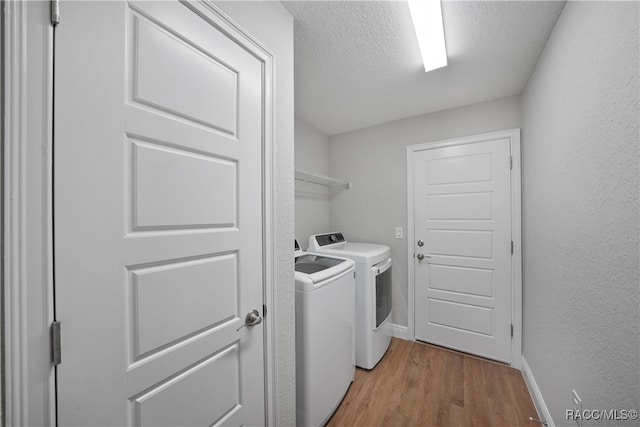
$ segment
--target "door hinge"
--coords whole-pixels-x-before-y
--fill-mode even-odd
[[[510,156],[510,168],[512,171],[513,167],[513,158],[514,157]]]
[[[58,321],[53,321],[51,327],[51,351],[52,361],[55,367],[61,363],[61,323]]]
[[[514,243],[515,242],[511,241],[511,252],[512,256],[514,252]]]
[[[263,315],[261,316],[266,317],[267,313],[267,306],[263,304]]]
[[[59,0],[50,0],[50,17],[52,26],[55,27],[60,23],[60,5]]]
[[[511,325],[511,338],[513,338],[514,332],[514,328],[512,323]]]

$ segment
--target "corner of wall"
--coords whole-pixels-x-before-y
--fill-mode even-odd
[[[548,408],[543,398],[542,393],[526,360],[524,356],[521,359],[522,375],[537,412],[540,421],[546,422],[548,427],[556,427]]]
[[[307,248],[309,237],[313,234],[321,233],[330,231],[330,208],[332,187],[308,182],[295,181],[295,235],[303,249]],[[329,176],[329,137],[299,117],[295,118],[295,169],[325,176]]]

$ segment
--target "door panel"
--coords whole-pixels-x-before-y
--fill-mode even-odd
[[[424,240],[424,247],[415,246],[415,252],[425,254],[424,260],[415,260],[415,338],[505,362],[511,361],[511,253],[510,142],[505,139],[425,150],[415,154],[414,163],[415,241]]]
[[[165,426],[201,426],[218,423],[234,412],[240,405],[238,384],[240,375],[239,348],[235,345],[209,357],[202,362],[190,367],[177,375],[132,398],[131,410],[134,425]],[[220,383],[232,385],[221,390],[219,388]],[[183,396],[191,396],[188,400]],[[192,410],[198,407],[202,410]]]
[[[132,152],[130,184],[132,197],[132,231],[158,229],[231,227],[237,225],[236,208],[237,192],[236,177],[238,173],[237,160],[229,161],[207,155],[196,154],[186,151],[130,140]],[[173,173],[167,174],[168,169]]]
[[[210,257],[202,260],[190,261],[130,270],[129,282],[130,294],[129,314],[131,319],[130,334],[133,340],[131,344],[134,351],[134,362],[140,359],[152,351],[156,351],[181,340],[187,339],[195,333],[220,325],[233,319],[236,314],[238,286],[237,279],[237,253]]]
[[[490,220],[492,216],[492,197],[491,193],[473,193],[469,194],[440,194],[428,196],[429,214],[429,219],[434,220]]]
[[[227,31],[220,30],[218,17],[203,5],[172,2],[107,2],[65,2],[65,23],[56,29],[55,130],[55,255],[57,316],[63,326],[63,362],[57,369],[59,423],[63,425],[255,425],[265,424],[263,324],[239,329],[247,312],[262,307],[263,278],[262,181],[263,63]]]
[[[236,133],[237,121],[238,73],[220,62],[211,51],[202,49],[191,40],[186,41],[165,26],[157,25],[143,15],[133,15],[131,43],[132,43],[132,76],[131,83],[133,100],[177,116],[215,128],[232,135]],[[167,64],[180,64],[180,67],[167,67]]]
[[[237,195],[237,161],[228,161],[208,155],[195,154],[191,152],[162,146],[130,140],[132,152],[130,183],[132,198],[132,231],[162,229],[232,227],[237,223],[236,213]]]
[[[487,297],[491,297],[493,293],[493,271],[488,269],[483,269],[429,264],[428,271],[430,282],[430,288],[434,290],[439,290]]]
[[[428,183],[433,186],[449,184],[481,182],[486,182],[491,180],[491,155],[487,153],[481,153],[474,155],[460,155],[458,149],[449,157],[431,159],[427,161],[428,173]]]
[[[431,255],[484,258],[490,258],[492,255],[492,245],[493,237],[492,232],[488,231],[471,230],[467,231],[463,230],[438,230],[431,229],[427,231],[427,247]]]

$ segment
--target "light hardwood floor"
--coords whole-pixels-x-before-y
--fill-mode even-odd
[[[406,341],[394,338],[383,360],[371,371],[357,369],[355,379],[341,404],[327,424],[327,427],[346,426],[426,426],[520,426],[535,427],[540,425],[529,420],[530,416],[538,418],[520,371],[497,363],[423,343]]]

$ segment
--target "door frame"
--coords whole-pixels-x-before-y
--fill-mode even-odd
[[[4,129],[2,137],[3,161],[2,165],[3,221],[2,320],[4,376],[2,386],[4,405],[3,421],[6,425],[55,424],[55,386],[50,354],[49,328],[53,319],[51,213],[51,179],[52,57],[53,31],[49,24],[49,2],[2,2],[4,31],[3,35],[2,93]]]
[[[407,146],[407,258],[408,280],[408,333],[410,338],[415,341],[415,296],[414,243],[415,239],[414,214],[414,156],[421,151],[454,146],[465,145],[501,139],[509,139],[512,159],[512,168],[510,172],[511,192],[511,232],[513,243],[513,254],[511,258],[512,314],[513,330],[513,336],[511,342],[511,366],[520,370],[522,357],[522,225],[521,202],[521,157],[520,128],[507,130],[418,144]]]
[[[2,113],[5,126],[2,133],[2,255],[0,325],[4,347],[0,361],[5,368],[0,387],[3,404],[1,425],[56,425],[55,370],[51,362],[49,329],[54,317],[53,289],[52,140],[53,108],[53,29],[50,23],[50,3],[46,1],[33,2],[2,2],[2,19],[4,31],[1,38],[3,55],[2,76]],[[263,300],[268,309],[265,317],[264,361],[265,365],[265,406],[269,425],[276,425],[276,380],[275,273],[276,242],[274,234],[276,208],[274,187],[275,61],[273,53],[212,3],[206,0],[202,1],[214,15],[217,23],[241,45],[262,62],[265,88],[263,95],[263,150],[262,154],[263,202]]]

